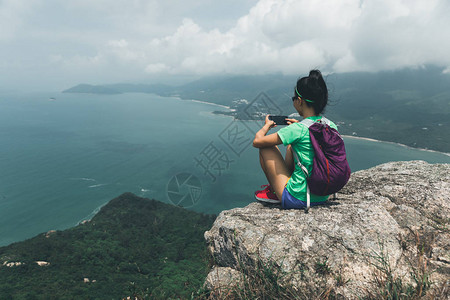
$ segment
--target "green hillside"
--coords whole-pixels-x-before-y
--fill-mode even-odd
[[[108,86],[100,86],[85,84],[80,84],[76,86],[75,86],[64,91],[62,92],[65,93],[84,93],[103,94],[110,95],[123,93],[121,91]]]
[[[0,248],[0,299],[121,299],[134,294],[153,299],[180,298],[187,298],[201,286],[208,271],[208,262],[203,234],[211,227],[215,217],[194,212],[153,200],[140,198],[130,193],[126,193],[111,201],[90,221],[67,230],[42,234],[28,240]],[[37,261],[49,262],[48,266],[38,266]]]

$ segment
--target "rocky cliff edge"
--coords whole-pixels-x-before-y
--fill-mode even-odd
[[[339,193],[337,200],[329,200],[328,205],[312,208],[308,214],[301,210],[283,210],[277,205],[268,206],[255,202],[245,207],[224,211],[219,215],[211,229],[204,233],[208,248],[214,259],[214,265],[205,282],[207,288],[216,292],[240,284],[247,274],[259,266],[268,266],[281,272],[277,279],[282,287],[288,285],[300,293],[319,295],[330,291],[339,298],[353,299],[382,293],[388,284],[396,282],[416,290],[417,294],[423,295],[426,290],[448,295],[450,272],[450,164],[431,164],[421,161],[389,163],[354,173],[346,187]]]

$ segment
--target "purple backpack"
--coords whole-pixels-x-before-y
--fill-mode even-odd
[[[315,121],[308,119],[303,120],[301,123],[308,127],[312,144],[315,154],[311,174],[308,174],[308,170],[301,163],[297,154],[294,150],[293,153],[297,161],[297,165],[302,169],[306,176],[307,180],[307,209],[309,209],[310,203],[310,193],[322,196],[329,195],[337,192],[344,187],[350,177],[351,171],[347,161],[345,148],[343,140],[338,131],[330,127],[330,121],[323,116],[322,119]]]

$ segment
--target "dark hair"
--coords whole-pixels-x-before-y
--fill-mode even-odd
[[[328,90],[325,82],[320,71],[318,70],[311,70],[308,77],[300,78],[297,82],[296,88],[302,99],[307,99],[313,102],[305,101],[308,107],[312,106],[314,110],[317,115],[321,113],[324,109],[328,102]],[[297,95],[296,91],[294,91],[294,95]]]

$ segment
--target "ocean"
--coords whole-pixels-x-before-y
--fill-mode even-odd
[[[237,121],[229,117],[211,113],[222,108],[211,104],[145,94],[100,95],[49,93],[1,93],[0,98],[0,246],[26,239],[47,231],[66,229],[92,217],[107,202],[125,192],[132,192],[139,196],[155,199],[204,213],[218,213],[225,209],[244,206],[253,201],[253,192],[266,182],[259,165],[257,150],[250,145],[255,131],[261,123]],[[409,160],[423,160],[433,163],[450,163],[450,157],[446,154],[410,148],[396,144],[345,137],[345,143],[352,172],[390,161]]]

